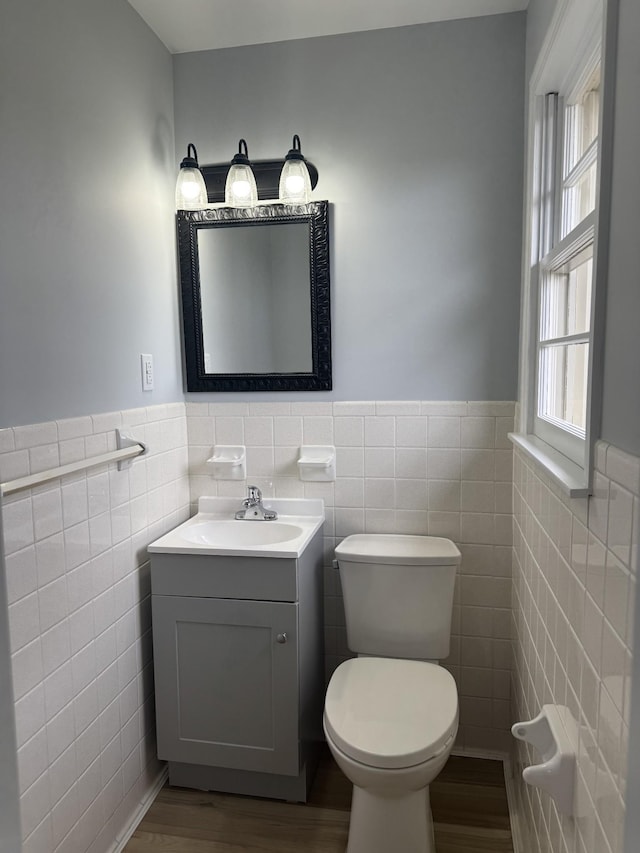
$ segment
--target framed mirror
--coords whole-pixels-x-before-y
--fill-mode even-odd
[[[216,208],[192,211],[179,210],[177,215],[184,337],[188,391],[323,391],[332,389],[331,360],[328,202],[320,201],[303,205],[267,204],[249,208]]]

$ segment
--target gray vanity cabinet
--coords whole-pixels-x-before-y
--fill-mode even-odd
[[[157,674],[159,757],[168,760],[277,773],[298,773],[297,656],[297,604],[274,602],[155,596],[153,613],[156,653],[164,664]]]
[[[151,554],[152,606],[158,757],[169,762],[169,782],[176,785],[304,801],[313,776],[321,734],[321,719],[324,691],[322,633],[322,539],[320,530],[299,559],[256,558],[170,554]]]

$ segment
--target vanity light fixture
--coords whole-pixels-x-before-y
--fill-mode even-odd
[[[279,182],[279,199],[284,202],[304,204],[308,203],[311,191],[311,180],[304,156],[302,155],[300,138],[296,133],[293,137],[293,146],[286,155]]]
[[[235,156],[232,164],[227,162],[200,166],[200,170],[206,186],[206,196],[209,204],[224,204],[238,208],[248,207],[260,202],[267,203],[279,202],[306,203],[310,198],[291,192],[297,189],[293,180],[294,187],[289,186],[288,195],[283,196],[283,192],[280,188],[280,181],[283,174],[284,158],[269,160],[253,160],[249,163],[245,140],[240,140],[239,153]],[[246,198],[230,200],[227,180],[236,181],[237,169],[241,167],[245,168],[249,175],[253,175],[257,188],[256,199],[252,202]],[[296,135],[293,142],[293,147],[287,156],[287,162],[294,165],[288,166],[288,170],[296,167],[302,171],[301,166],[305,167],[310,179],[309,195],[318,183],[318,171],[312,162],[302,156],[300,149],[300,138]],[[300,180],[296,181],[300,188]]]
[[[225,202],[228,206],[237,207],[252,207],[257,203],[258,197],[256,182],[252,167],[248,157],[248,148],[245,139],[240,139],[238,152],[233,158],[227,175],[225,187]]]
[[[206,206],[208,201],[206,185],[198,164],[196,147],[190,143],[187,148],[187,156],[182,160],[176,186],[176,208],[189,210],[200,209]]]

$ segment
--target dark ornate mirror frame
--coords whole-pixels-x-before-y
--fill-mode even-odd
[[[191,211],[179,210],[177,216],[179,255],[187,381],[187,390],[191,392],[279,391],[324,391],[332,389],[331,354],[328,201],[318,201],[304,205],[270,204],[247,208],[220,208]],[[198,231],[202,229],[236,227],[257,227],[267,224],[308,222],[309,235],[312,371],[308,373],[205,373],[198,247]]]

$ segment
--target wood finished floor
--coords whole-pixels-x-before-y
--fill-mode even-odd
[[[322,759],[307,805],[292,804],[279,801],[164,787],[125,848],[124,853],[268,853],[345,853],[348,830],[351,787],[328,753]],[[513,853],[502,764],[496,761],[452,756],[438,778],[430,787],[437,853]],[[388,853],[404,853],[399,849]]]

